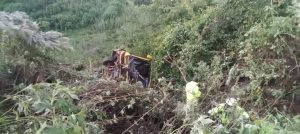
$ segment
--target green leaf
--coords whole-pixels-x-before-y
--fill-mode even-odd
[[[44,134],[66,134],[63,128],[56,127],[53,127],[45,129]]]
[[[60,99],[56,101],[55,102],[54,104],[55,108],[63,113],[68,115],[72,113],[75,113],[77,109],[77,107],[71,102],[67,100],[62,98],[63,99]]]
[[[73,130],[72,134],[82,134],[83,133],[83,129],[81,127],[77,126],[76,125],[73,129]]]
[[[6,123],[7,121],[5,115],[4,117],[0,117],[0,125]]]
[[[34,107],[35,113],[39,114],[40,113],[41,113],[47,109],[51,107],[49,103],[40,101],[40,100],[36,101],[32,104],[33,109]]]

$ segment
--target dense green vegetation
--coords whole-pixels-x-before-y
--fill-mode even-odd
[[[105,21],[106,26],[107,25],[121,15],[123,11],[125,5],[125,1],[120,0],[120,1],[115,0],[111,1],[105,0],[104,1],[90,0],[85,1],[85,0],[54,0],[50,1],[38,0],[30,0],[28,1],[16,0],[14,1],[4,1],[1,8],[6,11],[22,11],[27,12],[30,16],[39,21],[42,28],[46,30],[48,29],[63,30],[71,29],[75,29],[92,25],[100,21]]]
[[[123,8],[129,4],[125,1],[113,0],[114,1],[108,0],[101,1],[97,0],[54,0],[33,0],[25,1],[21,0],[11,1],[6,1],[2,1],[0,8],[2,10],[11,12],[14,11],[23,11],[30,15],[35,21],[37,21],[42,31],[43,30],[53,30],[65,32],[68,36],[73,37],[72,43],[76,47],[74,54],[73,52],[67,53],[64,60],[73,62],[73,59],[81,58],[83,61],[87,61],[89,59],[86,57],[99,57],[99,54],[104,55],[102,50],[109,51],[112,47],[100,47],[102,46],[113,46],[121,42],[116,42],[114,39],[116,33],[115,29],[119,28],[123,20],[117,18],[123,14],[125,9]],[[87,56],[72,58],[78,54],[76,53],[83,53]],[[103,42],[104,44],[100,44]],[[99,43],[101,46],[99,47]]]
[[[90,120],[85,120],[87,111],[82,110],[72,103],[72,99],[78,99],[70,86],[77,88],[72,81],[54,84],[46,84],[38,82],[51,81],[55,83],[61,76],[53,72],[67,63],[82,63],[90,69],[80,73],[85,74],[80,86],[86,86],[91,77],[87,78],[85,76],[93,73],[90,68],[99,68],[99,64],[104,57],[109,56],[114,48],[125,48],[134,54],[141,55],[151,54],[154,58],[152,66],[153,81],[163,77],[168,79],[175,78],[177,82],[175,87],[170,87],[166,83],[156,87],[162,90],[166,88],[171,91],[180,92],[179,96],[169,97],[177,107],[174,112],[172,107],[172,118],[166,117],[161,128],[162,133],[244,133],[299,133],[299,117],[294,115],[299,114],[299,94],[300,74],[299,70],[300,42],[300,4],[297,0],[135,0],[3,0],[0,3],[0,10],[8,12],[21,11],[27,13],[29,17],[23,14],[20,20],[26,20],[21,23],[25,28],[12,28],[1,23],[10,20],[0,19],[0,82],[0,89],[6,96],[1,96],[0,106],[4,107],[0,112],[0,132],[13,132],[26,130],[30,133],[59,133],[100,133],[100,128],[95,126]],[[252,118],[247,121],[228,119],[223,116],[211,117],[207,115],[208,110],[232,97],[239,98],[239,104]],[[182,101],[185,96],[183,91],[185,82],[194,80],[199,82],[202,96],[198,105],[193,108],[181,108],[175,102]],[[59,40],[52,45],[40,39],[53,38]],[[11,108],[6,104],[8,100],[12,100],[16,107]],[[67,78],[73,79],[73,71],[67,70],[63,73],[70,74]],[[235,115],[234,110],[229,108],[223,113]],[[20,91],[20,84],[26,86],[37,83]],[[17,125],[10,125],[11,122],[17,122]],[[57,128],[60,124],[63,128]]]

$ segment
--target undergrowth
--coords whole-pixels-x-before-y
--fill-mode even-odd
[[[63,86],[59,83],[48,84],[50,83],[42,83],[28,86],[12,96],[8,96],[7,100],[12,99],[15,103],[10,110],[6,112],[1,115],[1,121],[0,128],[1,132],[6,133],[38,133],[55,134],[53,133],[62,134],[78,134],[87,133],[94,134],[103,133],[103,131],[94,123],[86,121],[86,108],[77,106],[73,102],[74,99],[77,100],[79,99],[75,93],[79,89],[74,88],[70,88]]]

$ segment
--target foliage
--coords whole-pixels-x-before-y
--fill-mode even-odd
[[[166,133],[251,133],[296,133],[299,119],[290,117],[299,97],[296,92],[299,86],[299,42],[299,2],[295,0],[196,0],[104,0],[100,1],[96,0],[56,0],[50,1],[36,0],[23,1],[19,0],[11,1],[5,0],[0,2],[0,9],[8,11],[14,11],[18,10],[27,12],[33,19],[39,23],[39,27],[44,30],[62,30],[70,37],[76,51],[66,53],[62,56],[55,56],[59,60],[64,58],[69,62],[74,62],[70,59],[87,62],[91,68],[94,60],[98,62],[105,55],[110,55],[111,50],[116,47],[120,47],[130,50],[130,53],[141,55],[151,54],[154,58],[152,65],[152,76],[154,80],[162,77],[178,79],[175,87],[180,90],[171,89],[168,85],[155,86],[165,94],[180,92],[184,83],[193,80],[199,82],[204,97],[200,99],[199,105],[191,109],[180,108],[186,110],[179,114],[170,110],[176,115],[164,120],[165,124],[162,131]],[[44,48],[45,43],[31,37],[43,38],[52,34],[52,32],[41,32],[37,30],[29,30],[17,28],[18,32],[1,32],[1,54],[3,54],[1,61],[0,71],[10,75],[12,66],[22,63],[29,65],[36,65],[28,63],[38,61],[44,62],[48,58],[42,57],[50,51]],[[252,116],[257,114],[257,117],[246,122],[238,121],[234,123],[221,122],[205,114],[217,104],[223,103],[226,97],[235,97],[240,98],[241,107]],[[47,108],[53,107],[65,116],[69,117],[73,111],[65,111],[55,105],[51,105]],[[29,46],[34,48],[41,47],[35,52],[27,50]],[[184,94],[179,97],[169,98],[181,102]],[[37,24],[29,22],[31,29],[36,29]],[[46,124],[50,126],[56,123],[47,120]],[[59,122],[69,122],[68,118]],[[76,119],[79,112],[75,110]],[[41,127],[37,127],[32,130],[36,131]],[[6,26],[0,22],[0,27]],[[11,27],[8,31],[15,31]],[[78,125],[83,129],[85,125]],[[168,87],[168,92],[163,90]],[[55,34],[61,38],[61,34]],[[4,13],[5,16],[11,13]]]
[[[134,0],[134,4],[137,5],[148,5],[152,3],[152,0]]]
[[[49,1],[41,0],[31,0],[27,1],[17,0],[15,1],[8,1],[4,2],[5,7],[2,7],[2,10],[9,11],[22,11],[26,12],[35,19],[37,19],[39,23],[43,26],[44,30],[53,29],[58,30],[74,29],[87,26],[95,23],[101,20],[108,21],[107,23],[108,25],[111,21],[109,21],[121,15],[123,6],[125,2],[122,0],[116,0],[110,1],[106,0],[104,1],[90,0],[86,1],[76,0],[53,0]]]
[[[216,99],[220,91],[226,96],[233,96],[242,97],[245,105],[251,105],[249,109],[265,108],[267,103],[269,108],[258,112],[268,112],[281,101],[290,101],[288,94],[295,94],[293,91],[295,87],[291,86],[299,82],[296,77],[292,72],[296,73],[298,62],[297,58],[298,52],[290,50],[299,50],[295,46],[298,41],[299,27],[295,25],[295,21],[299,21],[294,12],[295,2],[289,1],[283,1],[270,3],[270,1],[254,1],[244,0],[238,1],[231,0],[221,3],[203,2],[203,5],[186,1],[175,1],[171,2],[155,1],[151,7],[153,12],[158,12],[158,16],[162,21],[155,23],[152,28],[160,30],[149,35],[152,39],[156,48],[153,53],[157,59],[154,63],[153,67],[157,72],[155,77],[169,77],[186,78],[189,80],[195,79],[201,82],[203,90],[207,92],[207,97],[201,100],[206,104],[198,106],[200,109],[205,107],[209,101],[223,101]],[[232,132],[236,131],[225,123],[225,131]],[[187,12],[183,14],[179,13],[183,4],[186,8]],[[166,62],[165,55],[173,58],[171,63]],[[287,132],[284,128],[280,127],[280,130]],[[276,101],[270,104],[271,100]],[[199,11],[194,9],[199,7]],[[201,15],[196,13],[201,11]],[[182,124],[189,126],[190,124]]]
[[[60,33],[55,31],[41,32],[36,22],[30,20],[28,15],[23,12],[16,12],[10,13],[4,12],[0,12],[0,30],[1,34],[0,43],[1,41],[0,48],[1,48],[0,55],[1,53],[0,64],[1,72],[0,79],[1,81],[13,79],[16,82],[10,82],[5,84],[10,84],[28,82],[27,80],[20,80],[29,78],[31,76],[25,76],[32,70],[39,71],[45,68],[48,63],[52,63],[54,61],[51,57],[51,51],[54,50],[72,49],[69,43],[69,39],[65,37]],[[20,75],[23,74],[24,76]]]
[[[75,94],[76,89],[63,86],[59,83],[47,84],[49,83],[39,83],[41,84],[31,85],[27,87],[15,95],[11,96],[11,99],[15,100],[16,102],[14,111],[15,115],[8,116],[6,121],[0,125],[5,127],[1,131],[6,133],[22,131],[22,133],[45,133],[54,134],[52,133],[67,134],[95,133],[99,133],[101,132],[97,125],[92,123],[85,120],[86,116],[84,109],[77,106],[73,104],[73,99],[78,100],[78,98]],[[11,122],[15,122],[12,125]]]

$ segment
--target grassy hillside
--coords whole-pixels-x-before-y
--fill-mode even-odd
[[[29,14],[39,25],[42,30],[53,30],[60,31],[64,33],[71,38],[72,43],[76,49],[72,52],[67,52],[58,59],[65,59],[64,62],[69,62],[71,63],[75,61],[75,59],[81,61],[86,61],[91,58],[94,59],[100,59],[104,55],[108,54],[108,51],[111,51],[115,46],[119,46],[121,42],[114,39],[116,37],[117,31],[122,23],[123,22],[117,19],[122,15],[125,9],[124,8],[129,4],[125,1],[120,1],[116,0],[112,1],[102,0],[104,1],[92,0],[61,0],[57,1],[35,0],[24,1],[20,0],[13,1],[2,1],[0,9],[6,11],[12,12],[13,11],[23,11]]]

